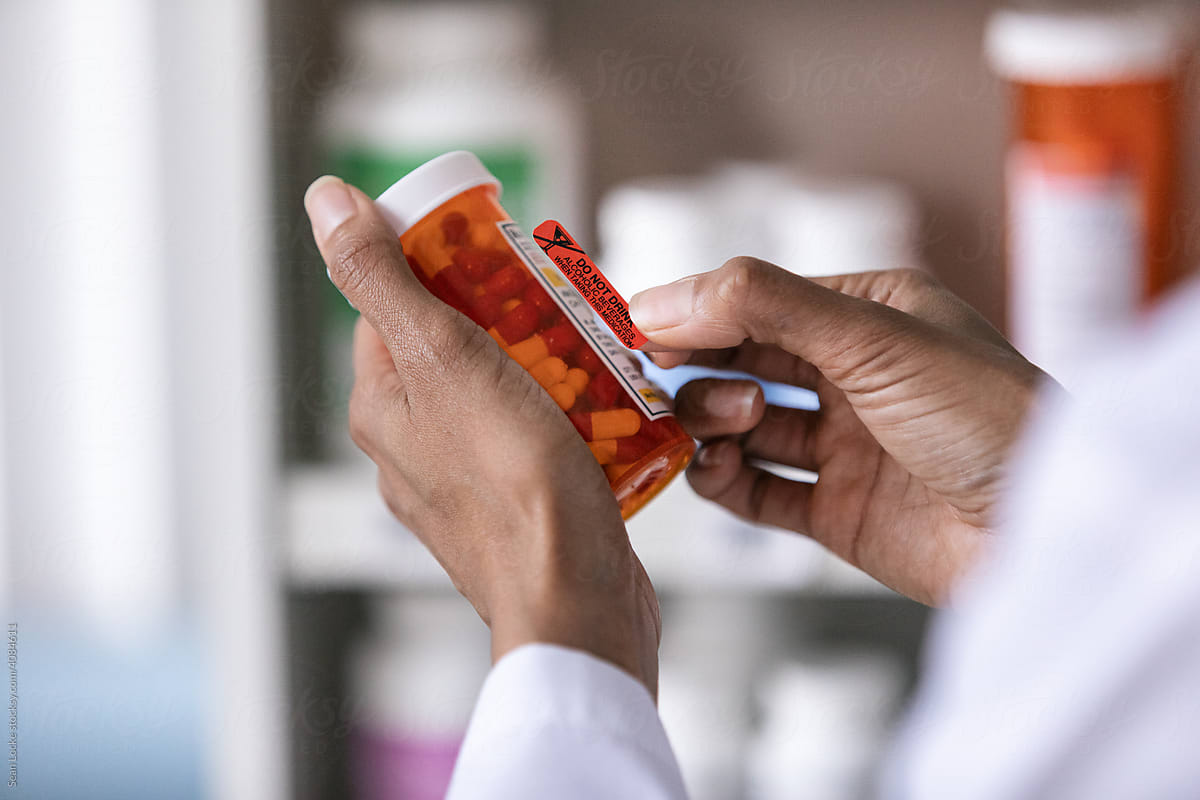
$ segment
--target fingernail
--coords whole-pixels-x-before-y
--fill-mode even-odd
[[[304,199],[305,208],[310,218],[315,238],[318,242],[323,241],[339,226],[357,213],[357,206],[345,183],[335,176],[325,175],[313,182],[306,191]]]
[[[758,389],[753,385],[725,385],[713,389],[707,392],[701,400],[704,411],[709,415],[724,418],[745,418],[751,415]]]
[[[719,465],[723,459],[720,444],[707,445],[701,448],[696,455],[696,462],[700,467],[707,468],[711,468]]]
[[[673,327],[687,321],[692,316],[693,310],[694,278],[687,278],[666,285],[652,288],[636,294],[630,301],[630,314],[634,324],[644,332]]]

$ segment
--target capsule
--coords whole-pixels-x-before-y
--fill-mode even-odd
[[[580,348],[574,352],[575,365],[584,370],[590,375],[595,375],[605,370],[604,364],[591,348]]]
[[[575,405],[577,395],[571,387],[565,383],[559,383],[552,386],[547,390],[556,403],[563,411],[567,411]]]
[[[452,263],[444,265],[432,278],[431,283],[435,293],[444,300],[449,302],[457,308],[474,296],[474,288],[471,282],[461,267]]]
[[[567,371],[564,382],[573,389],[576,395],[583,394],[589,382],[590,377],[586,371],[578,367],[572,367]]]
[[[583,342],[582,338],[572,323],[564,319],[561,323],[548,328],[541,333],[551,355],[562,357],[568,355],[578,349]]]
[[[568,369],[564,361],[555,357],[547,357],[527,370],[541,386],[547,389],[563,382],[567,375]]]
[[[600,464],[605,465],[612,463],[632,463],[653,449],[654,443],[639,435],[617,439],[605,439],[588,442],[589,449]]]
[[[451,246],[466,244],[470,223],[467,217],[459,212],[451,212],[442,218],[440,226],[446,245]]]
[[[467,316],[477,324],[486,329],[492,328],[504,313],[499,299],[491,295],[484,294],[473,297],[469,302]]]
[[[503,340],[507,342],[519,342],[529,337],[537,327],[538,321],[538,314],[536,308],[526,303],[520,303],[503,315],[495,324],[494,328]]]
[[[594,375],[587,388],[586,397],[593,407],[604,409],[609,408],[615,404],[622,393],[621,386],[611,372],[604,370]]]
[[[604,467],[607,478],[610,482],[614,482],[619,478],[633,466],[631,463],[621,463],[619,464],[611,464]]]
[[[509,355],[527,370],[534,365],[550,356],[549,350],[544,339],[539,335],[535,335],[511,345],[506,348]]]
[[[531,303],[538,309],[543,321],[548,323],[561,316],[561,311],[555,302],[541,286],[535,282],[531,282],[522,293],[522,299],[526,302]]]
[[[530,278],[527,271],[513,263],[498,270],[484,281],[483,286],[486,292],[496,296],[503,300],[517,295],[523,289]]]
[[[585,413],[573,413],[569,415],[572,422],[586,441],[593,442],[606,439],[617,439],[636,435],[641,427],[642,417],[638,412],[632,409],[612,409]]]

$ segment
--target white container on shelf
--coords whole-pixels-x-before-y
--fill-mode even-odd
[[[762,668],[775,655],[784,621],[774,613],[779,607],[774,597],[712,591],[669,598],[663,604],[663,636],[659,688],[659,709],[669,740],[677,757],[691,800],[737,800],[743,793],[745,747],[751,730],[752,710],[752,687]]]
[[[896,660],[881,653],[831,651],[781,665],[765,683],[760,694],[762,724],[749,745],[747,757],[747,799],[752,800],[852,800],[869,796],[872,775],[903,689],[903,672]]]
[[[549,71],[540,18],[531,8],[518,5],[460,2],[414,5],[376,1],[348,6],[341,34],[345,68],[341,84],[328,93],[317,116],[327,168],[374,197],[419,165],[445,152],[462,149],[474,152],[503,184],[505,208],[527,231],[547,216],[560,220],[575,232],[586,230],[583,217],[582,162],[583,142],[578,95]],[[324,306],[323,358],[329,395],[329,418],[323,426],[325,449],[344,460],[354,448],[345,432],[346,405],[352,380],[350,346],[356,313],[328,286]]]
[[[901,186],[880,180],[809,177],[797,182],[776,196],[776,201],[766,213],[772,248],[772,262],[804,276],[821,276],[919,266],[918,248],[919,211],[913,197]]]
[[[351,770],[356,800],[433,800],[444,796],[475,702],[491,662],[488,632],[467,601],[457,594],[435,593],[423,595],[406,595],[376,600],[372,634],[352,651],[350,658],[350,701],[354,710],[351,746]]]
[[[374,184],[363,189],[374,197],[412,169],[447,150],[466,149],[475,152],[504,185],[505,208],[527,228],[550,215],[579,230],[582,222],[582,136],[577,95],[549,71],[540,18],[531,8],[518,5],[459,2],[417,5],[373,2],[350,7],[343,32],[343,54],[349,70],[344,85],[331,93],[321,118],[330,158]]]

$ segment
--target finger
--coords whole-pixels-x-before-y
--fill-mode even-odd
[[[675,412],[677,418],[690,435],[701,440],[723,436],[739,435],[753,429],[762,417],[765,403],[761,387],[752,381],[738,380],[702,379],[687,383],[677,392]]]
[[[820,412],[777,406],[767,406],[760,421],[742,438],[741,445],[744,457],[748,459],[754,458],[816,472],[818,467],[814,452],[815,432],[820,419]]]
[[[305,205],[311,220],[315,239],[335,285],[380,335],[398,364],[405,360],[438,361],[444,354],[440,351],[460,345],[455,339],[468,336],[469,322],[432,295],[422,286],[407,264],[396,233],[379,212],[369,197],[333,176],[324,176],[313,183],[306,192]]]
[[[775,345],[813,365],[843,390],[870,391],[883,373],[876,365],[921,348],[932,335],[932,325],[885,305],[838,292],[759,260],[743,257],[732,259],[717,270],[644,291],[633,297],[630,309],[636,326],[656,343],[679,349],[708,349],[736,347],[748,338],[761,344]]]
[[[376,380],[384,376],[397,374],[395,365],[385,343],[376,331],[364,317],[360,316],[355,325],[353,343],[353,365],[356,381]]]
[[[654,352],[647,352],[647,355],[654,364],[660,368],[665,369],[670,369],[688,363],[691,355],[691,351],[658,351]]]
[[[722,506],[737,515],[754,522],[776,526],[804,533],[808,532],[813,486],[808,484],[791,481],[745,464],[740,447],[734,441],[726,439],[707,445],[700,451],[687,472],[689,482],[697,494]]]
[[[384,421],[391,409],[402,395],[403,382],[383,341],[365,318],[361,317],[356,322],[353,344],[353,360],[355,380],[349,401],[348,419],[351,438],[360,449],[373,459],[387,451],[383,438]]]
[[[692,352],[686,363],[691,365],[750,374],[768,381],[787,384],[814,390],[820,374],[815,367],[796,356],[773,345],[764,345],[749,340],[735,347],[713,350],[699,350]]]

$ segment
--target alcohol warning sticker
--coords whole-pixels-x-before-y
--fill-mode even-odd
[[[606,330],[592,303],[584,298],[576,286],[565,279],[561,270],[542,249],[513,222],[499,222],[496,226],[509,243],[514,253],[526,264],[532,277],[537,280],[564,313],[602,361],[637,407],[651,420],[671,415],[671,403],[667,396],[645,378],[634,355]]]
[[[592,260],[557,221],[547,220],[536,227],[533,234],[534,239],[623,345],[631,349],[638,349],[647,342],[647,338],[637,329],[630,318],[628,304],[604,276]]]

